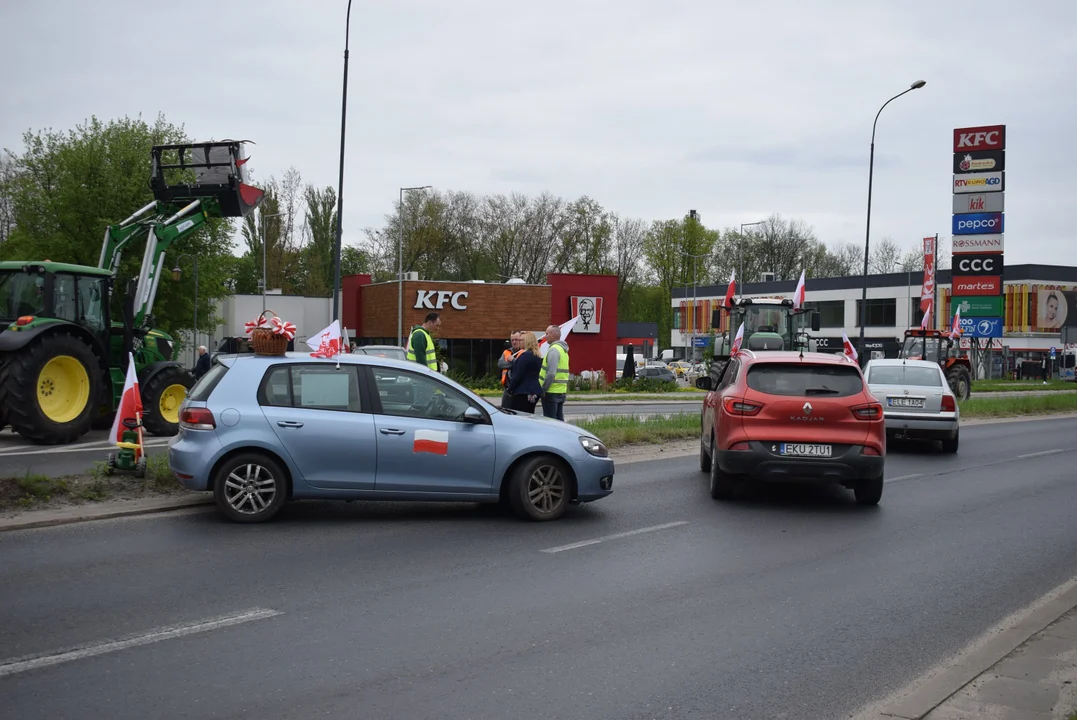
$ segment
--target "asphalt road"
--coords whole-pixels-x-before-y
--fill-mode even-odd
[[[212,510],[0,534],[0,705],[7,717],[34,718],[436,718],[612,719],[781,718],[833,720],[887,693],[1077,572],[1077,534],[1073,530],[1077,419],[967,426],[957,457],[915,447],[890,448],[885,494],[879,508],[859,509],[842,489],[767,488],[729,504],[712,501],[695,457],[625,465],[617,472],[614,496],[547,524],[529,524],[476,506],[310,503],[291,505],[277,521],[256,527],[227,524]]]

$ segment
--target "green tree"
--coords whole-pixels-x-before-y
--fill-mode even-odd
[[[334,278],[334,253],[336,234],[336,209],[337,199],[335,191],[330,185],[320,190],[309,184],[304,190],[306,243],[301,252],[301,259],[304,295],[315,297],[331,297]]]

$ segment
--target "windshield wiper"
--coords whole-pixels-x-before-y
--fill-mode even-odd
[[[803,392],[807,395],[836,394],[837,394],[841,391],[824,387],[817,388],[806,388]]]

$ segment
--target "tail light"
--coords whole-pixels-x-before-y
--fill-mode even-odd
[[[943,412],[956,412],[956,403],[954,397],[949,395],[944,395],[942,398],[941,408]]]
[[[751,450],[751,446],[749,442],[742,441],[734,444],[728,449],[731,451],[747,451]]]
[[[861,451],[861,455],[870,456],[881,456],[880,452],[874,448],[869,446],[864,446]]]
[[[186,408],[180,411],[179,423],[181,427],[194,430],[215,430],[215,420],[211,411],[205,408]]]
[[[877,403],[869,403],[856,406],[851,409],[856,418],[862,420],[876,420],[882,417],[883,411],[881,404]]]
[[[759,413],[763,406],[759,403],[731,397],[726,397],[723,401],[723,407],[726,413],[731,415],[748,416],[753,416]]]

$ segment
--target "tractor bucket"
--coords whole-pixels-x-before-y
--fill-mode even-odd
[[[197,198],[211,198],[217,201],[222,217],[245,217],[260,204],[265,192],[247,183],[248,177],[246,165],[247,159],[243,141],[227,141],[154,146],[151,151],[153,163],[150,185],[158,201],[172,204],[185,203]]]

